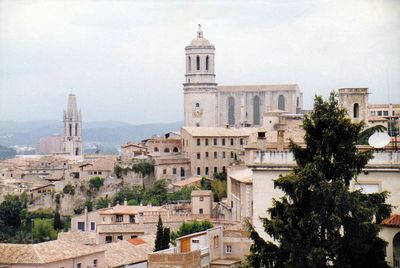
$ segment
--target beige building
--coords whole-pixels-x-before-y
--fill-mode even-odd
[[[161,156],[153,158],[154,166],[154,175],[156,180],[165,179],[169,183],[174,183],[184,179],[190,176],[191,172],[190,171],[190,159],[183,157],[180,152],[179,155],[169,156]]]
[[[121,146],[121,158],[122,162],[128,163],[137,160],[147,159],[147,147],[142,145],[137,144],[130,142],[127,143]]]
[[[250,134],[256,130],[253,128],[199,127],[184,127],[181,129],[182,139],[182,149],[183,157],[190,159],[190,164],[191,176],[203,176],[212,178],[215,173],[226,173],[228,166],[243,159],[244,155],[244,146],[247,144]]]
[[[186,69],[184,87],[184,127],[221,127],[228,125],[237,127],[250,126],[263,126],[263,116],[265,112],[278,109],[293,114],[301,112],[302,106],[302,95],[297,84],[277,85],[248,85],[218,86],[215,77],[215,47],[204,37],[201,29],[198,30],[197,35],[185,49]]]
[[[61,135],[57,135],[53,136],[45,137],[40,138],[37,144],[36,149],[36,154],[50,154],[63,152],[63,136]]]
[[[0,244],[0,266],[6,268],[41,267],[55,268],[66,267],[82,268],[91,267],[106,267],[104,249],[103,247],[95,245],[86,245],[79,243],[75,243],[64,241],[55,240],[36,244]]]
[[[206,217],[211,218],[212,216],[212,210],[214,197],[213,196],[213,192],[210,190],[195,190],[191,192],[191,210],[193,215],[203,216]]]

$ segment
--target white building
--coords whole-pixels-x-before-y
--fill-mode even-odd
[[[74,94],[70,94],[68,98],[67,110],[64,110],[63,118],[64,128],[64,133],[63,146],[64,152],[70,155],[79,156],[83,156],[83,150],[82,127],[82,121],[81,110],[78,110],[77,106],[76,97]]]

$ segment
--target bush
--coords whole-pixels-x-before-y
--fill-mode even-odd
[[[69,184],[65,185],[63,189],[63,193],[66,194],[74,195],[75,193],[75,187],[73,185]]]
[[[194,220],[193,221],[185,222],[182,223],[177,231],[171,233],[171,240],[175,241],[177,239],[176,238],[190,234],[199,232],[204,231],[208,229],[213,228],[213,224],[207,220],[202,221],[198,221]]]
[[[140,186],[133,186],[132,188],[126,187],[122,187],[113,199],[113,203],[114,205],[123,203],[126,200],[130,200],[135,199],[139,204],[142,200],[142,197],[144,189]]]
[[[154,171],[154,166],[152,163],[145,161],[141,161],[143,162],[139,162],[132,165],[131,169],[133,172],[142,174],[142,176],[144,176],[152,174]]]
[[[57,232],[53,227],[53,220],[51,219],[36,219],[34,220],[33,231],[33,237],[35,242],[43,242],[47,241],[54,240],[57,238]]]
[[[96,209],[99,209],[108,207],[108,204],[112,202],[111,201],[108,197],[102,197],[98,199],[96,203]]]
[[[89,180],[89,187],[91,191],[98,191],[104,184],[104,179],[97,176],[98,177],[94,177]]]

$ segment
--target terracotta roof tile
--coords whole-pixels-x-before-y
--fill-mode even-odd
[[[381,225],[391,227],[395,227],[400,228],[400,215],[398,214],[393,214],[388,218],[382,221]]]

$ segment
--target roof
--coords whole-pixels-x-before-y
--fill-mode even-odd
[[[237,92],[248,91],[252,92],[269,91],[295,91],[299,90],[299,88],[297,84],[276,84],[274,85],[230,85],[218,86],[217,88],[219,92]]]
[[[135,263],[146,262],[148,254],[153,252],[154,248],[155,235],[149,235],[133,239],[106,244],[105,260],[107,267],[119,267]],[[132,243],[131,240],[137,241],[141,241],[141,243]]]
[[[91,170],[95,171],[99,170],[106,171],[111,171],[115,168],[114,167],[116,160],[116,158],[114,157],[108,157],[106,158],[100,158],[95,160],[95,161],[86,169],[91,171]]]
[[[245,183],[252,183],[252,170],[246,167],[242,167],[244,168],[233,170],[233,171],[229,173],[229,177],[237,181]]]
[[[222,136],[229,137],[246,137],[257,130],[257,128],[236,128],[216,127],[183,127],[182,129],[188,132],[191,136],[210,137],[218,137]]]
[[[140,212],[144,212],[167,211],[166,209],[160,206],[137,206],[121,205],[117,204],[117,205],[111,208],[109,208],[100,212],[100,215],[106,215],[123,214],[127,215],[127,214],[131,215],[136,214]]]
[[[1,263],[16,264],[43,264],[89,255],[97,253],[104,252],[104,247],[96,245],[95,246],[56,240],[35,244],[0,244],[0,259]]]
[[[200,182],[202,178],[200,177],[190,177],[190,178],[174,182],[175,183],[172,183],[173,186],[178,187],[183,187],[195,184]]]
[[[211,261],[211,265],[222,265],[226,266],[231,267],[230,265],[236,264],[241,262],[241,260],[237,259],[216,259]]]
[[[54,186],[52,187],[56,186],[52,183],[48,184],[36,187],[30,189],[31,191],[40,189],[45,188],[49,186]]]
[[[210,190],[194,190],[191,192],[191,196],[208,196],[212,195],[212,191]]]
[[[381,225],[385,226],[390,227],[400,228],[400,215],[398,214],[393,214],[388,218],[382,221]]]
[[[120,146],[123,148],[132,147],[136,147],[142,149],[147,150],[147,147],[146,147],[142,145],[129,142],[123,145]]]

